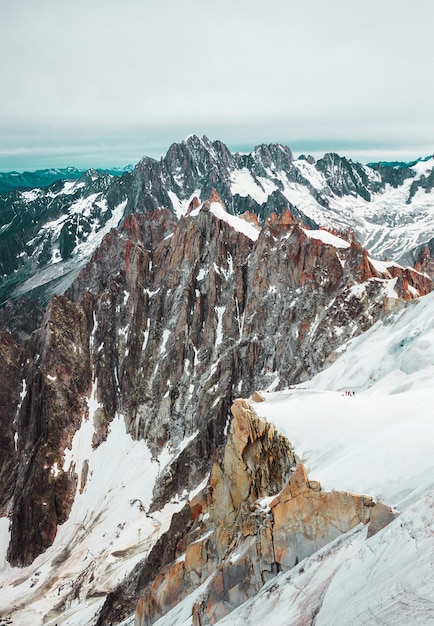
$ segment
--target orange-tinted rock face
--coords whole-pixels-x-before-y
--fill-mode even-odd
[[[238,522],[238,518],[243,516],[251,504],[260,498],[268,496],[278,492],[295,463],[295,457],[288,441],[277,433],[273,426],[253,413],[247,401],[239,399],[234,401],[232,408],[233,419],[221,462],[214,464],[210,478],[212,494],[208,504],[210,517],[217,529],[217,549],[220,556],[224,555],[231,541],[231,527]]]
[[[387,178],[371,186],[365,170],[330,154],[318,163],[317,173],[325,173],[326,193],[318,192],[292,163],[291,151],[277,146],[260,146],[250,155],[232,155],[222,143],[192,137],[186,143],[172,146],[164,160],[145,160],[110,189],[106,212],[98,199],[91,221],[73,212],[59,237],[59,252],[64,259],[69,258],[80,239],[80,227],[92,237],[113,209],[126,201],[124,223],[107,234],[66,294],[51,301],[41,326],[43,311],[16,303],[7,305],[0,314],[0,326],[14,335],[0,334],[0,514],[10,512],[12,539],[8,554],[13,564],[29,563],[54,540],[58,524],[66,519],[76,490],[86,488],[86,464],[61,472],[64,451],[86,412],[92,383],[99,406],[93,415],[93,446],[97,446],[107,437],[113,417],[121,412],[131,437],[145,439],[156,460],[163,446],[176,450],[180,443],[190,441],[157,480],[150,509],[160,509],[176,494],[197,487],[211,469],[209,487],[190,503],[190,519],[165,537],[171,548],[159,544],[159,558],[153,553],[138,578],[147,586],[159,571],[149,605],[143,602],[140,620],[154,618],[220,566],[210,596],[197,602],[195,621],[216,620],[294,558],[365,515],[365,502],[347,494],[323,494],[319,484],[308,480],[301,467],[287,485],[289,449],[272,427],[252,417],[248,404],[234,402],[234,421],[224,451],[229,411],[235,397],[274,385],[280,388],[309,378],[336,356],[341,345],[373,324],[380,316],[431,290],[431,282],[423,273],[432,271],[432,252],[428,244],[418,259],[417,272],[392,266],[381,272],[350,231],[344,237],[351,247],[339,249],[310,237],[306,230],[319,227],[276,189],[262,206],[249,196],[232,195],[231,173],[245,166],[259,188],[263,177],[286,170],[289,182],[305,185],[316,202],[328,211],[330,193],[368,198],[387,184],[401,184],[410,173],[393,167]],[[213,215],[211,203],[223,203],[255,225],[265,224],[255,242]],[[8,271],[18,268],[23,259],[14,236],[6,245]],[[192,197],[186,216],[179,221],[170,208],[174,203],[172,192],[184,201]],[[370,521],[372,532],[389,519],[389,511],[373,507]],[[53,246],[39,254],[35,243],[29,264],[49,263]],[[270,511],[260,498],[267,496],[278,498]],[[40,209],[35,203],[25,218],[33,222]],[[304,542],[301,529],[304,523],[312,536],[310,544]],[[195,190],[206,200],[197,216],[190,213],[201,205]],[[119,596],[114,593],[112,608],[118,617]],[[286,516],[291,515],[291,537],[287,536]],[[122,610],[127,610],[130,599],[126,593]],[[108,607],[106,623],[115,622]],[[410,187],[415,194],[422,178]],[[49,199],[56,212],[61,205]]]
[[[135,614],[134,626],[145,626],[145,617],[144,613],[145,605],[145,601],[143,597],[142,597],[138,600],[137,604]]]
[[[248,212],[250,211],[245,211],[244,213],[239,216],[242,218],[249,223],[250,223],[258,227],[260,227],[260,222],[258,216],[254,213]]]
[[[283,569],[289,569],[305,557],[310,555],[340,535],[349,531],[360,523],[366,524],[369,520],[373,503],[371,498],[336,491],[327,493],[318,490],[317,485],[312,490],[304,466],[300,464],[289,482],[279,495],[270,505],[273,518],[273,542],[276,560]]]
[[[387,267],[389,272],[392,277],[397,279],[395,287],[395,291],[399,297],[405,300],[410,300],[428,294],[432,289],[432,281],[427,274],[414,270],[411,268],[401,268],[395,265],[391,265]]]
[[[432,250],[432,240],[430,244],[423,247],[419,254],[415,264],[415,270],[421,273],[427,274],[434,281],[434,256]]]
[[[221,204],[224,205],[216,189],[214,187],[211,191],[209,198],[209,202],[212,203],[216,202]]]
[[[187,211],[187,214],[191,213],[191,212],[200,206],[200,202],[196,195],[194,196],[189,204]]]
[[[240,399],[234,401],[232,408],[233,418],[228,438],[221,459],[214,464],[207,487],[193,499],[190,505],[193,527],[185,552],[185,557],[165,568],[147,589],[143,597],[150,624],[208,578],[212,577],[206,601],[201,608],[196,607],[196,623],[212,623],[227,612],[226,603],[237,605],[241,598],[247,599],[254,589],[258,590],[275,569],[270,526],[257,523],[250,515],[251,508],[258,498],[279,492],[296,461],[290,443],[277,433],[274,427],[254,414],[247,401]],[[226,559],[233,549],[234,542],[238,543],[240,536],[247,537],[251,545],[244,555],[232,563]],[[177,599],[172,598],[173,588],[179,593]],[[256,560],[260,564],[259,568],[252,566]],[[239,528],[244,529],[239,536]]]
[[[369,524],[369,534],[376,532],[394,518],[391,508],[375,502],[370,497],[342,492],[323,492],[318,481],[309,481],[304,465],[300,464],[293,470],[295,460],[290,444],[275,431],[274,427],[256,415],[246,400],[239,399],[234,401],[232,408],[233,417],[226,445],[220,458],[213,466],[208,485],[189,505],[194,524],[185,538],[185,555],[163,569],[146,589],[137,606],[136,620],[144,610],[150,625],[208,578],[208,586],[193,607],[193,624],[202,626],[215,623],[258,592],[263,585],[280,571],[286,571],[330,542],[360,524]],[[268,507],[261,501],[265,496],[269,503]]]
[[[271,215],[266,219],[265,223],[267,226],[282,225],[294,224],[296,221],[292,215],[289,209],[286,209],[279,214],[273,213],[269,214]]]

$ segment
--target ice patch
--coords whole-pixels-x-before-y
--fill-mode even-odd
[[[172,204],[173,209],[176,215],[179,219],[186,214],[191,203],[194,197],[200,198],[200,190],[195,190],[186,200],[181,200],[172,190],[168,190],[168,194]],[[184,183],[181,179],[178,184],[183,187]]]
[[[144,292],[151,298],[155,295],[159,293],[160,289],[160,287],[153,291],[152,291],[147,288],[144,289]]]
[[[260,230],[252,224],[241,218],[229,214],[220,203],[216,202],[211,203],[210,210],[216,217],[226,222],[237,231],[240,232],[255,242],[259,236]]]
[[[350,243],[325,230],[311,230],[302,228],[303,232],[310,238],[314,239],[319,240],[328,245],[332,245],[336,248],[350,248]]]
[[[388,278],[392,278],[387,268],[387,265],[383,262],[374,259],[370,257],[368,257],[368,259],[371,264],[378,273]]]
[[[208,270],[206,270],[203,268],[201,268],[198,273],[197,276],[197,281],[201,281],[204,279],[208,272]]]
[[[143,342],[142,347],[142,353],[146,348],[148,343],[150,327],[150,318],[148,318],[147,321],[147,326],[144,332]]]
[[[21,196],[24,200],[26,202],[31,202],[35,200],[39,197],[40,193],[40,190],[36,189],[32,189],[30,190],[21,192]]]
[[[233,171],[231,175],[231,191],[232,195],[238,194],[243,197],[249,196],[260,204],[264,203],[272,192],[278,188],[271,180],[260,178],[261,182],[263,186],[254,180],[253,176],[247,168],[241,168],[243,169]]]
[[[171,333],[170,330],[166,329],[163,332],[162,339],[162,343],[159,352],[160,355],[165,353],[166,351],[166,345]]]
[[[391,298],[398,298],[398,295],[395,289],[398,278],[396,276],[396,278],[389,280],[385,282],[385,293],[386,297]],[[410,290],[410,285],[409,288]]]

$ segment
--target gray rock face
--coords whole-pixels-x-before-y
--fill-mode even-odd
[[[426,194],[430,193],[434,186],[434,169],[431,169],[428,175],[423,175],[416,181],[411,184],[409,196],[407,200],[407,204],[409,204],[418,191],[423,189]]]
[[[5,306],[0,309],[0,327],[3,331],[11,333],[17,341],[21,344],[30,336],[32,332],[40,326],[44,314],[44,310],[40,304],[34,301],[22,298],[14,302],[10,300],[6,302]]]
[[[379,176],[377,179],[369,178],[365,168],[358,163],[354,163],[333,153],[326,155],[316,163],[316,168],[323,173],[327,185],[331,192],[341,197],[346,195],[359,196],[368,201],[371,201],[371,192],[378,192],[384,184]]]

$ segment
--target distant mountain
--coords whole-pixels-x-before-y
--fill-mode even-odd
[[[19,173],[14,171],[8,172],[0,172],[0,194],[3,194],[13,189],[22,189],[45,188],[60,180],[77,180],[84,174],[86,170],[80,170],[73,167],[65,168],[53,168]],[[132,166],[128,166],[124,168],[97,169],[97,171],[115,176],[119,176],[126,171],[131,171]]]
[[[373,162],[367,163],[367,166],[375,168],[379,166],[391,167],[398,168],[403,168],[412,167],[418,164],[418,163],[422,163],[430,160],[433,155],[425,157],[419,157],[418,159],[411,161],[385,161]]]
[[[124,177],[131,176],[126,172],[119,178],[109,173],[93,170],[88,170],[75,179],[60,180],[48,186],[26,190],[14,189],[0,196],[0,214],[1,218],[0,237],[0,304],[8,298],[31,294],[45,304],[54,293],[63,293],[106,233],[119,224],[126,201],[123,192]],[[110,191],[112,181],[122,179]]]
[[[53,168],[19,173],[14,171],[6,172],[0,172],[0,193],[3,194],[13,189],[24,189],[41,188],[46,187],[59,180],[74,180],[81,177],[84,172],[73,167],[65,168]]]

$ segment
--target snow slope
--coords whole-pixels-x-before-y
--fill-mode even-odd
[[[254,241],[258,240],[260,229],[242,218],[232,215],[226,211],[225,207],[219,202],[212,202],[209,209],[217,218],[226,222],[235,230],[242,233]],[[196,208],[189,214],[193,217],[197,217],[203,206],[203,204]]]
[[[324,489],[342,489],[375,496],[403,512],[389,527],[366,541],[366,528],[358,528],[273,581],[255,598],[220,622],[226,624],[304,624],[309,623],[338,625],[383,623],[397,625],[434,623],[434,590],[432,586],[434,563],[434,461],[434,384],[434,293],[385,318],[342,349],[339,360],[312,380],[282,393],[265,392],[266,402],[254,405],[257,412],[273,422],[290,439],[308,469],[311,479],[321,481]],[[72,450],[66,452],[66,467],[73,463],[79,476],[85,460],[90,463],[86,487],[77,495],[68,521],[60,527],[54,544],[27,569],[11,568],[5,560],[8,538],[7,518],[0,519],[0,616],[12,616],[14,625],[40,624],[47,613],[46,625],[91,626],[108,590],[142,559],[169,524],[172,514],[184,504],[176,499],[161,512],[146,515],[155,481],[171,457],[168,451],[158,462],[152,459],[145,441],[134,441],[126,433],[121,414],[113,421],[108,439],[94,451],[91,446],[93,413],[98,409],[92,394],[89,400],[89,418],[76,435]],[[198,597],[196,592],[158,622],[159,626],[191,623],[191,605]],[[241,219],[226,212],[219,203],[211,203],[210,211],[254,240],[258,229]],[[347,243],[320,229],[306,234],[341,247]],[[124,206],[119,205],[113,219],[118,221]],[[344,395],[347,390],[356,391],[355,396]],[[217,339],[222,340],[222,322]],[[221,321],[224,311],[216,311]]]
[[[307,466],[312,479],[320,480],[324,489],[344,489],[377,497],[403,511],[396,521],[366,541],[366,529],[359,528],[338,540],[264,588],[258,596],[223,620],[220,624],[290,624],[294,626],[312,622],[305,618],[316,606],[315,626],[339,626],[380,624],[425,626],[434,623],[434,325],[434,294],[430,294],[389,319],[378,323],[366,333],[352,342],[340,360],[309,382],[306,389],[299,387],[284,393],[267,394],[266,402],[255,405],[257,412],[274,422],[291,440]],[[342,391],[355,389],[356,395],[347,397]]]
[[[320,226],[341,231],[353,230],[361,243],[375,258],[386,258],[413,264],[411,251],[434,237],[434,211],[433,190],[426,182],[432,174],[434,157],[426,158],[405,168],[409,175],[398,182],[385,183],[380,172],[372,167],[351,162],[336,155],[325,155],[323,160],[316,162],[303,158],[279,161],[278,154],[283,150],[282,146],[263,146],[244,158],[234,154],[228,163],[221,162],[210,141],[206,139],[206,144],[196,138],[222,179],[227,180],[228,202],[231,196],[249,197],[260,205],[264,205],[275,191],[279,191],[287,200]],[[178,217],[186,213],[193,195],[201,197],[200,184],[196,182],[196,191],[192,194],[192,188],[184,198],[182,185],[173,187],[169,192],[170,201]],[[197,145],[193,139],[182,143],[183,147],[193,160],[200,158],[196,152]],[[182,179],[184,165],[180,163],[173,175],[174,180]],[[263,149],[267,152],[269,148],[274,148],[265,161],[261,155]],[[393,167],[388,167],[388,174],[393,181]],[[324,159],[327,163],[325,171],[321,163]]]
[[[424,493],[428,493],[434,482],[434,384],[434,292],[425,297],[408,303],[406,307],[378,322],[366,332],[343,347],[345,351],[336,362],[307,383],[285,392],[268,394],[266,403],[255,405],[257,412],[273,422],[294,444],[298,453],[306,463],[312,479],[320,479],[325,489],[340,489],[372,495],[402,509]],[[346,390],[355,391],[354,397],[345,395]]]
[[[58,240],[62,226],[75,214],[87,217],[95,204],[99,194],[94,194],[87,198],[79,200],[70,207],[69,212],[64,214],[55,221],[44,224],[40,231],[46,231],[46,236],[53,242],[51,263],[18,285],[14,291],[14,297],[24,296],[33,290],[52,281],[56,281],[51,289],[47,288],[46,300],[56,293],[63,293],[73,280],[92,253],[100,244],[107,233],[118,226],[122,218],[126,204],[126,200],[122,202],[113,209],[109,219],[102,227],[96,219],[90,222],[89,232],[83,241],[77,240],[73,257],[67,260],[63,260],[60,254]],[[103,201],[101,201],[100,209],[104,209]],[[45,240],[41,240],[41,249]]]
[[[6,254],[2,299],[22,296],[33,290],[44,303],[52,294],[64,292],[105,234],[120,224],[125,214],[137,210],[144,212],[146,207],[171,207],[178,218],[186,214],[194,197],[207,199],[213,185],[222,186],[221,195],[230,212],[241,213],[248,207],[251,212],[257,202],[261,208],[259,215],[269,215],[271,210],[280,212],[286,200],[320,226],[344,232],[351,228],[356,234],[357,238],[373,257],[390,259],[413,265],[418,247],[434,238],[434,190],[432,184],[434,157],[423,159],[404,168],[387,167],[383,173],[372,167],[354,163],[337,155],[327,155],[317,162],[303,158],[293,159],[288,148],[279,145],[258,147],[249,155],[231,154],[222,144],[192,136],[180,144],[174,144],[160,163],[145,157],[134,171],[134,183],[131,187],[127,180],[98,180],[98,174],[90,171],[79,181],[66,181],[50,189],[33,189],[17,192],[21,200],[7,200],[7,221],[0,223],[0,232],[7,240],[16,226],[21,241],[19,254],[20,262],[11,266]],[[16,218],[20,215],[27,216],[30,225],[23,231]],[[257,234],[251,225],[246,235],[256,238]],[[394,175],[405,170],[405,176]],[[278,191],[279,201],[272,197]],[[244,201],[250,197],[254,203]]]
[[[158,462],[152,459],[145,441],[135,441],[126,433],[123,415],[118,415],[111,424],[109,438],[94,451],[92,447],[93,415],[98,406],[92,393],[89,399],[90,419],[85,419],[74,437],[72,450],[65,450],[65,468],[73,464],[80,477],[84,460],[89,462],[87,484],[80,494],[80,479],[70,516],[66,523],[60,526],[53,545],[26,568],[13,568],[6,562],[6,551],[9,540],[8,518],[0,518],[0,616],[11,617],[15,626],[36,626],[40,624],[74,626],[90,626],[103,603],[106,594],[130,572],[136,563],[145,557],[160,535],[167,530],[173,513],[181,508],[185,502],[177,500],[149,516],[146,512],[152,498],[152,490],[157,476],[164,468],[163,458]],[[170,454],[166,453],[165,460],[170,460]]]

